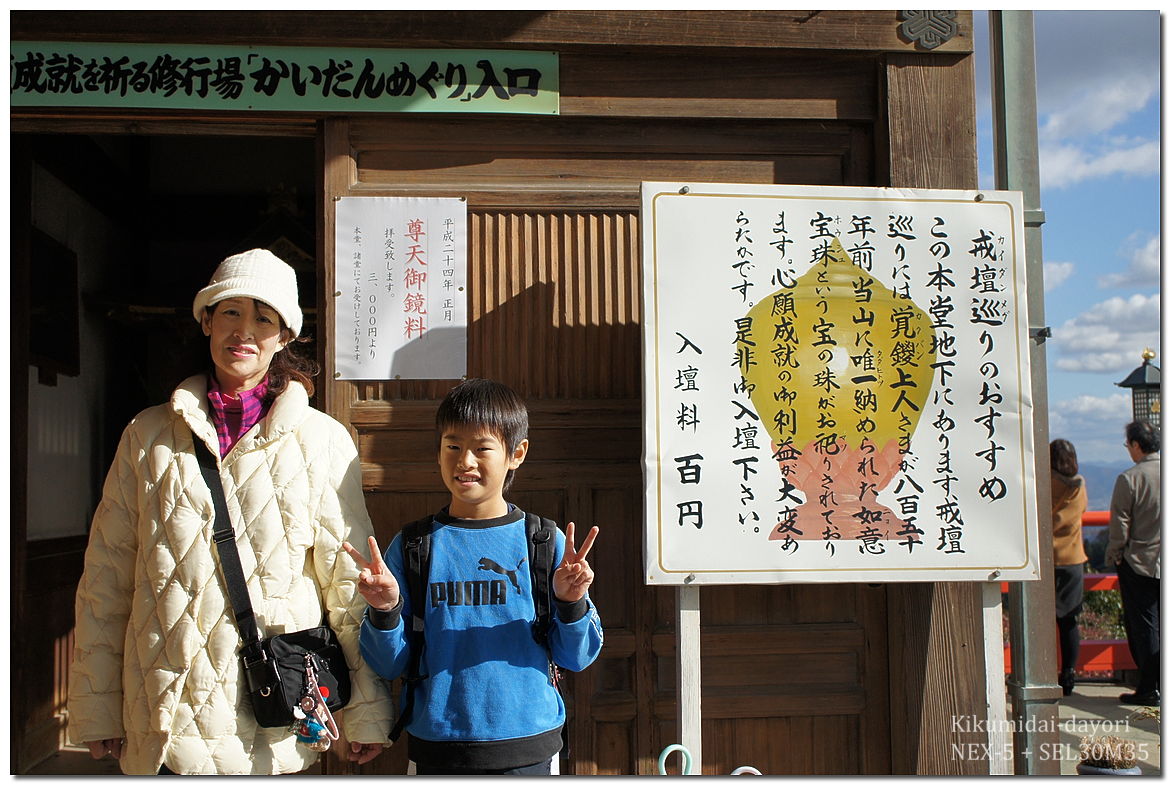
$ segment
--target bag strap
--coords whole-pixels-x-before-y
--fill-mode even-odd
[[[251,646],[258,646],[261,640],[235,540],[235,533],[230,519],[217,461],[201,438],[193,435],[194,448],[203,477],[212,495],[215,513],[213,539],[219,552],[221,568],[238,629],[244,644],[245,651]]]
[[[528,541],[530,573],[536,616],[532,630],[533,638],[547,651],[549,662],[549,676],[554,688],[560,693],[560,669],[553,660],[548,638],[552,623],[552,611],[554,595],[552,576],[554,569],[556,524],[553,520],[526,512],[526,526]],[[570,738],[567,722],[561,726],[562,756],[567,759],[570,755]]]
[[[409,633],[411,646],[409,661],[405,675],[403,707],[389,735],[390,742],[396,742],[411,717],[414,699],[414,685],[422,678],[420,665],[425,644],[425,626],[424,621],[430,560],[430,544],[433,516],[427,516],[404,526],[400,537],[406,574],[407,588],[412,601]]]
[[[526,513],[526,521],[531,579],[536,616],[533,628],[533,635],[536,641],[543,646],[548,647],[548,635],[551,624],[551,615],[553,591],[551,576],[554,568],[553,561],[555,554],[555,540],[553,533],[557,527],[554,521],[531,513]]]

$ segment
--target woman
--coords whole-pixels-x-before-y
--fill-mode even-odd
[[[380,753],[389,728],[390,697],[359,654],[357,638],[365,603],[356,592],[357,568],[339,547],[343,540],[363,548],[372,531],[362,495],[359,464],[351,436],[337,421],[310,407],[312,365],[293,353],[302,322],[294,270],[269,251],[255,249],[226,259],[194,300],[193,313],[209,340],[212,369],[184,380],[167,403],[144,410],[125,428],[95,516],[76,602],[75,648],[69,699],[69,734],[96,758],[112,754],[126,774],[274,774],[301,771],[315,762],[318,754],[284,728],[258,728],[244,689],[237,654],[241,642],[212,543],[213,506],[193,449],[196,438],[220,457],[220,473],[258,626],[264,636],[317,626],[325,610],[352,670],[352,701],[341,714],[349,759],[363,764]]]
[[[1075,449],[1071,443],[1063,439],[1056,439],[1050,443],[1050,455],[1052,482],[1052,525],[1057,623],[1062,664],[1058,681],[1065,696],[1072,694],[1075,680],[1075,669],[1079,656],[1080,637],[1078,623],[1083,597],[1083,569],[1087,557],[1083,547],[1082,518],[1087,506],[1087,493],[1084,479],[1079,474],[1079,467]]]

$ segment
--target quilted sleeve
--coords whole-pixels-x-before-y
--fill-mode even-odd
[[[102,498],[94,516],[75,602],[75,639],[68,700],[69,737],[76,743],[123,737],[123,657],[126,633],[133,600],[134,567],[137,553],[137,495],[140,482],[136,468],[142,453],[131,424],[124,431],[104,484]]]
[[[340,717],[347,740],[362,743],[383,743],[387,741],[392,715],[391,701],[386,685],[365,662],[359,651],[359,631],[367,604],[357,591],[358,567],[341,548],[341,541],[349,541],[359,552],[366,553],[369,547],[367,539],[373,532],[362,491],[360,461],[349,434],[338,424],[331,438],[328,481],[322,491],[317,513],[313,561],[317,581],[328,612],[329,623],[339,638],[351,671],[352,688],[350,701]]]

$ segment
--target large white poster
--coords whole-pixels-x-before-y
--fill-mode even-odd
[[[466,201],[450,198],[347,197],[338,200],[336,209],[335,276],[337,299],[334,347],[337,379],[458,379],[466,374],[467,285]]]
[[[1019,193],[855,188],[643,183],[645,565],[647,582],[664,584],[1037,579],[1037,528],[1029,372],[1022,206]]]

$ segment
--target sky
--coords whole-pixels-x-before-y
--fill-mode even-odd
[[[1141,364],[1144,347],[1159,352],[1153,363],[1162,368],[1160,271],[1161,205],[1160,134],[1161,16],[1158,11],[1034,11],[1041,209],[1047,218],[1042,230],[1046,324],[1053,330],[1047,346],[1049,439],[1064,438],[1075,444],[1081,463],[1129,463],[1123,445],[1123,426],[1132,419],[1130,391],[1115,385]],[[987,11],[974,11],[977,81],[977,123],[981,188],[995,188]]]

